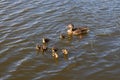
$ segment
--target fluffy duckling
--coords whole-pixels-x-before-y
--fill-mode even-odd
[[[45,45],[41,45],[37,44],[36,46],[36,50],[38,50],[42,52],[45,52],[47,50],[47,46]]]
[[[74,25],[72,24],[70,24],[66,27],[68,27],[67,33],[69,34],[67,35],[80,35],[85,34],[89,32],[89,28],[88,27],[84,27],[74,28]]]
[[[42,38],[42,43],[44,44],[49,42],[49,39],[45,38]]]
[[[68,55],[68,50],[66,49],[62,49],[62,52],[64,55]]]
[[[66,37],[62,34],[60,34],[59,38],[62,39],[64,39]]]
[[[41,47],[41,51],[44,52],[47,50],[47,46],[46,45],[42,45]]]
[[[41,48],[42,47],[38,44],[36,44],[36,50],[40,50]]]
[[[54,58],[54,59],[58,59],[58,53],[57,52],[53,52],[52,55]]]
[[[52,47],[52,49],[51,47],[52,53],[57,52],[58,49],[56,47]]]

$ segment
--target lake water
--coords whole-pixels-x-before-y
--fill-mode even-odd
[[[0,0],[0,80],[120,80],[120,0]],[[60,33],[66,34],[67,29],[66,26],[70,23],[74,24],[77,28],[77,26],[87,26],[90,28],[90,32],[81,39],[77,36],[73,36],[73,38],[69,39],[60,40],[59,37]],[[37,43],[42,44],[41,40],[44,36],[50,39],[48,46],[50,48],[55,45],[59,49],[58,53],[59,57],[58,61],[56,62],[51,55],[51,51],[49,50],[43,54],[36,51],[35,47]],[[63,55],[61,51],[62,48],[67,48],[69,51],[68,59],[64,59]]]

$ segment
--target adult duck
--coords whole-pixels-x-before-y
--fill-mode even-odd
[[[74,28],[74,25],[72,24],[70,24],[66,27],[68,27],[67,33],[69,34],[67,35],[80,35],[85,34],[89,32],[89,28],[87,26],[83,27]]]

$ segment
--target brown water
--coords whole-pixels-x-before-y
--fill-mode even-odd
[[[0,0],[0,80],[120,80],[120,0]],[[51,39],[48,47],[56,46],[61,49],[66,47],[69,51],[68,59],[66,61],[63,57],[61,51],[58,51],[59,55],[59,59],[57,63],[53,59],[50,51],[45,52],[47,53],[41,54],[42,53],[37,54],[35,47],[36,43],[41,43],[41,40],[44,36]],[[76,26],[80,26],[78,25],[85,26],[83,25],[89,26],[90,30],[89,34],[80,39],[78,37],[74,37],[71,39],[60,40],[59,37],[60,32],[65,34],[67,29],[66,27],[69,23],[73,23]]]

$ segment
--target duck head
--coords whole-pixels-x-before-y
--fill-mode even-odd
[[[67,28],[72,30],[74,27],[74,25],[72,24],[68,24]]]
[[[42,42],[45,43],[46,43],[46,42],[45,38],[42,38]]]
[[[44,37],[42,39],[42,43],[45,44],[49,42],[49,39]]]
[[[52,53],[57,52],[58,49],[56,47],[52,47],[52,49],[51,47]]]

